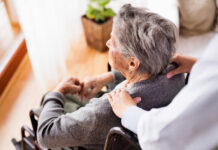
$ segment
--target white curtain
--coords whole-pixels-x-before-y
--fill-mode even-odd
[[[66,57],[73,43],[78,41],[79,37],[81,33],[80,16],[85,10],[87,1],[75,0],[14,0],[16,10],[18,18],[26,40],[29,55],[32,65],[35,76],[39,84],[43,91],[49,90],[61,80],[66,74],[66,65],[65,63]]]
[[[88,0],[13,0],[16,10],[19,22],[23,31],[26,40],[28,51],[34,72],[37,80],[44,92],[51,89],[50,88],[57,84],[66,74],[66,65],[65,63],[66,57],[73,43],[77,42],[81,35],[82,29],[80,18],[85,12],[87,7]],[[146,7],[146,0],[112,0],[109,6],[113,8],[117,13],[121,6],[125,3],[130,3],[136,6]]]
[[[0,1],[0,57],[1,61],[0,62],[2,62],[3,56],[9,48],[9,47],[11,44],[13,40],[14,36],[12,28],[10,22],[6,9],[5,5],[3,1]]]

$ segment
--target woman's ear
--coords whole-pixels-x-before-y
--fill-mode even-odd
[[[139,68],[140,62],[136,57],[130,57],[129,66],[129,71],[134,72]]]

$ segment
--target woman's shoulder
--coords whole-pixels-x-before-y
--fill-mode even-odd
[[[164,89],[168,90],[172,87],[177,88],[175,87],[182,88],[185,84],[185,76],[184,74],[180,74],[176,75],[170,79],[166,76],[168,72],[169,72],[177,67],[175,64],[170,64],[167,68],[165,72],[162,72],[161,74],[148,78],[150,79],[140,81],[133,84],[129,89],[130,91],[133,90],[133,91],[136,90],[136,91],[142,89],[143,91],[141,92],[145,93],[147,92],[142,92],[146,90],[147,91],[153,90],[154,88],[157,89],[161,89],[166,88]]]
[[[132,97],[135,97],[140,96],[142,99],[141,103],[139,103],[139,107],[149,110],[152,108],[157,108],[162,107],[168,105],[181,89],[184,87],[185,83],[185,78],[184,74],[180,74],[173,77],[169,79],[165,76],[167,72],[156,76],[147,80],[141,81],[134,84],[128,91]]]

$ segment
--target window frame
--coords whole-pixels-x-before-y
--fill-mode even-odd
[[[27,49],[25,40],[22,35],[19,40],[18,38],[15,45],[15,49],[11,51],[13,52],[8,58],[3,65],[1,70],[0,71],[0,96],[1,96],[5,89],[8,84],[16,71],[23,59],[27,52]]]
[[[8,50],[8,51],[2,60],[0,68],[0,96],[1,98],[2,94],[13,76],[23,59],[27,52],[27,49],[25,40],[23,35],[21,31],[19,31],[19,32],[17,35],[15,40]],[[0,2],[2,2],[5,4],[7,13],[10,21],[12,25],[15,24],[19,27],[20,26],[16,24],[18,23],[13,23],[11,17],[9,13],[8,7],[7,0],[0,0]]]

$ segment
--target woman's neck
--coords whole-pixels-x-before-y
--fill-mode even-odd
[[[136,82],[142,81],[143,80],[147,80],[150,76],[150,74],[146,73],[140,73],[142,74],[136,73],[132,75],[132,74],[127,75],[126,77],[127,81],[125,85],[125,87],[126,87]]]

